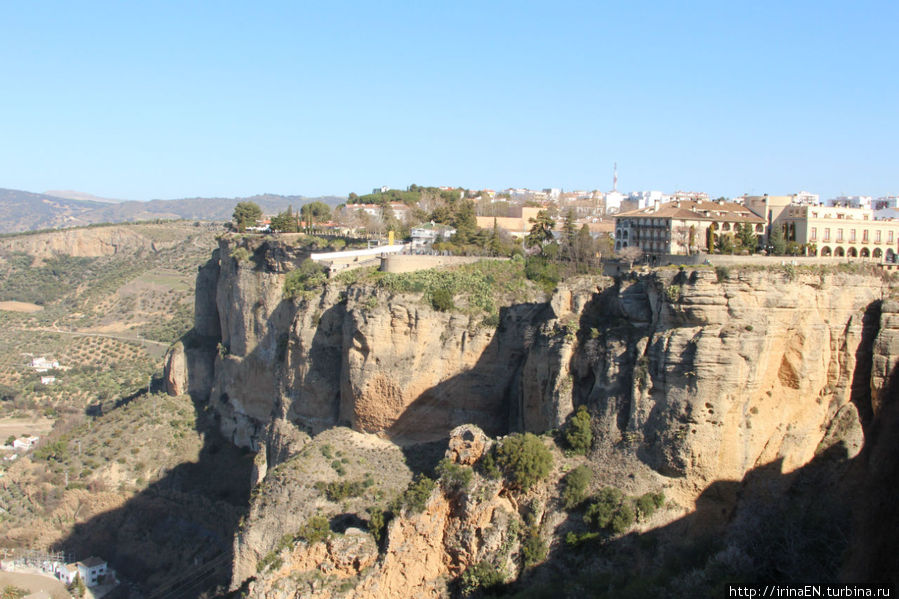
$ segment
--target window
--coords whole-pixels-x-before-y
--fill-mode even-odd
[[[892,231],[888,231],[888,243],[892,243],[894,239],[894,232]]]
[[[816,227],[812,227],[810,233],[810,240],[812,241],[816,241],[817,237],[817,232]]]
[[[880,243],[882,239],[881,236],[881,232],[882,231],[878,230],[876,231],[875,232],[875,241],[876,243]]]
[[[851,229],[849,233],[849,241],[851,242],[855,242],[856,240],[856,231],[855,229]]]
[[[829,242],[830,240],[830,228],[825,228],[824,231],[824,240],[825,242]]]
[[[864,244],[869,242],[869,232],[866,228],[863,232],[862,240]]]
[[[843,231],[842,227],[837,229],[837,234],[836,241],[838,242],[842,242],[843,240]]]

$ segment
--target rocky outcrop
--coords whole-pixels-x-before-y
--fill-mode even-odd
[[[226,239],[198,285],[197,318],[209,340],[216,338],[217,351],[212,355],[206,342],[207,367],[199,368],[202,381],[189,388],[208,391],[224,433],[240,446],[271,446],[272,430],[294,427],[313,433],[338,425],[385,435],[402,444],[446,437],[455,426],[475,422],[493,436],[512,430],[544,431],[561,425],[577,404],[590,407],[600,449],[630,455],[679,486],[674,495],[687,506],[709,482],[721,479],[739,480],[749,469],[778,460],[787,473],[836,442],[854,456],[862,445],[862,421],[878,400],[878,387],[894,361],[891,312],[880,315],[882,281],[876,276],[828,271],[737,269],[728,277],[709,268],[661,270],[622,278],[592,277],[559,287],[550,302],[503,306],[496,329],[460,312],[438,312],[414,296],[396,295],[376,287],[331,285],[298,299],[283,298],[283,275],[305,257],[302,251],[270,240],[235,252],[235,241]],[[176,352],[169,362],[172,373],[183,372]]]
[[[0,241],[0,251],[16,251],[23,252],[41,259],[46,259],[61,255],[77,257],[96,257],[112,255],[123,252],[131,253],[143,250],[152,251],[159,249],[152,239],[143,235],[133,227],[96,227],[90,228],[63,230],[16,237]]]

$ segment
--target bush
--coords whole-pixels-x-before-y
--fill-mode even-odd
[[[465,570],[460,577],[460,589],[462,596],[470,596],[479,591],[489,593],[498,590],[504,581],[505,577],[502,571],[495,565],[487,561],[481,561]]]
[[[546,558],[548,551],[547,545],[540,535],[537,527],[533,526],[529,527],[521,544],[521,551],[523,567],[528,568],[543,561]]]
[[[636,519],[634,507],[631,500],[624,495],[620,490],[610,487],[606,487],[598,494],[585,513],[584,522],[596,529],[605,529],[615,534],[623,533],[633,525]]]
[[[319,514],[312,517],[296,534],[296,539],[303,540],[310,545],[322,541],[329,539],[332,535],[328,519],[324,516]]]
[[[248,260],[250,256],[249,252],[246,248],[242,247],[236,247],[231,251],[230,256],[238,263],[240,263]]]
[[[327,281],[327,276],[324,267],[310,259],[306,258],[295,270],[288,272],[285,278],[284,285],[283,294],[285,298],[295,298],[324,285]]]
[[[431,304],[434,309],[441,312],[446,312],[451,310],[455,307],[452,294],[449,289],[441,287],[434,290],[431,295]]]
[[[526,490],[548,475],[552,466],[552,455],[539,438],[531,433],[509,435],[496,450],[496,462],[513,486],[521,489]]]
[[[560,275],[558,265],[554,262],[549,261],[542,257],[535,256],[527,259],[525,266],[525,274],[528,279],[533,281],[539,285],[546,293],[551,294],[562,277]]]
[[[419,513],[425,510],[427,501],[436,485],[435,481],[425,476],[420,474],[411,482],[399,500],[399,505],[414,513]]]
[[[587,496],[588,487],[593,475],[592,471],[587,465],[582,465],[569,472],[563,480],[564,487],[561,495],[565,509],[570,509],[574,508],[585,500]]]
[[[570,420],[563,433],[564,440],[569,448],[574,452],[580,454],[586,454],[589,450],[592,444],[592,430],[591,426],[592,418],[585,406],[580,406]]]
[[[361,481],[334,481],[326,483],[319,481],[314,486],[319,490],[324,492],[328,500],[335,502],[351,497],[357,497],[363,494],[365,489],[365,484]]]
[[[725,266],[716,266],[715,270],[717,282],[721,283],[724,281],[729,280],[730,276],[730,269]]]
[[[383,511],[379,508],[375,507],[369,511],[370,515],[368,526],[369,531],[378,544],[381,540],[386,532],[386,527],[389,521],[388,514]]]
[[[640,520],[645,520],[652,516],[656,510],[664,504],[664,494],[660,492],[658,493],[647,493],[636,499],[635,504],[637,515]]]
[[[467,488],[471,481],[473,476],[472,468],[457,464],[447,457],[441,460],[436,468],[436,473],[443,488],[448,491],[459,491]]]
[[[584,516],[584,522],[596,529],[603,529],[608,527],[616,510],[618,509],[625,497],[622,492],[612,487],[606,487],[599,492],[589,506]]]

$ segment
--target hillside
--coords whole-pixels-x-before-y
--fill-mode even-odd
[[[273,194],[265,194],[242,198],[190,198],[166,200],[109,202],[66,198],[7,189],[0,189],[0,234],[80,226],[101,223],[113,223],[162,219],[218,221],[230,220],[235,204],[241,201],[254,201],[268,214],[277,214],[292,205],[295,209],[304,204],[315,200],[322,201],[333,207],[342,202],[343,198],[332,196],[309,198],[302,196],[284,196]],[[74,197],[90,197],[86,194],[63,192]]]
[[[96,227],[0,238],[0,387],[8,401],[0,402],[0,416],[27,407],[43,410],[83,409],[87,404],[129,396],[147,384],[148,377],[159,370],[161,357],[167,346],[190,328],[193,317],[195,269],[214,245],[219,226],[172,222],[163,224],[143,224]],[[42,357],[59,363],[59,369],[41,374],[30,366],[30,359]],[[40,382],[45,375],[56,378],[50,385]]]

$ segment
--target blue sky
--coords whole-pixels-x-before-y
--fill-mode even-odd
[[[113,198],[142,199],[265,193],[316,195],[366,192],[375,186],[444,185],[499,189],[510,186],[610,189],[613,162],[619,163],[620,189],[700,189],[716,195],[813,191],[828,197],[842,193],[879,195],[899,193],[899,51],[895,39],[899,10],[897,2],[491,2],[472,2],[126,2],[3,2],[0,12],[0,187],[30,190],[73,189]]]

